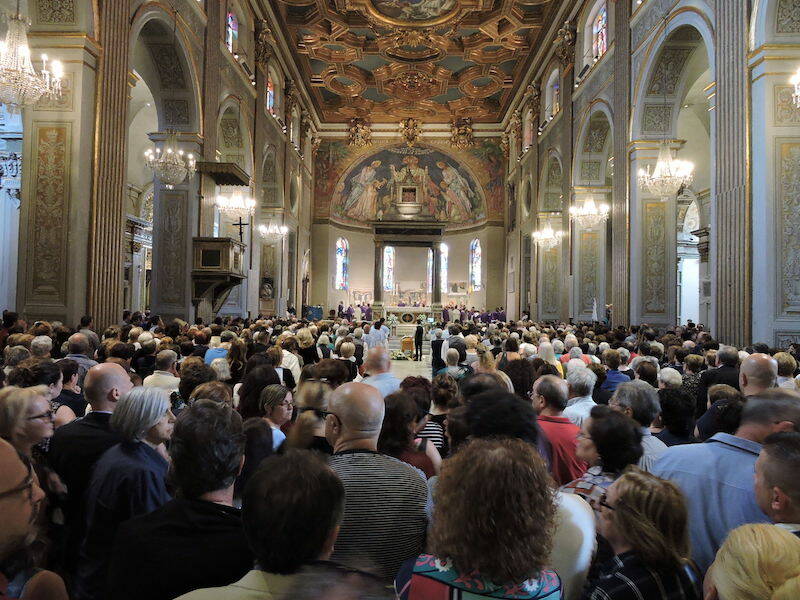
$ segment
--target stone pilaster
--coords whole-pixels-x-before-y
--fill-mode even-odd
[[[715,324],[713,331],[715,337],[727,343],[740,346],[751,341],[752,302],[750,293],[751,285],[751,241],[749,169],[748,84],[747,49],[749,9],[748,3],[716,0],[716,91],[716,159],[714,211],[715,222],[712,221],[712,255],[716,257],[715,298]]]
[[[101,329],[120,321],[123,305],[123,285],[122,262],[124,237],[126,156],[127,152],[127,121],[123,116],[127,113],[128,95],[129,19],[130,13],[129,0],[108,0],[103,2],[100,11],[99,40],[103,50],[100,56],[97,88],[94,175],[89,235],[88,312],[93,315],[97,328]]]
[[[613,180],[611,227],[611,285],[612,323],[628,325],[630,318],[630,291],[629,192],[628,133],[630,110],[630,19],[631,7],[629,2],[618,1],[612,5],[615,12],[615,37],[613,92],[613,109],[614,113],[613,134],[614,175]]]

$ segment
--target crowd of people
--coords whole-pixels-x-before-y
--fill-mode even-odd
[[[321,598],[651,600],[787,600],[800,598],[800,346],[733,348],[696,325],[659,331],[647,326],[459,320],[435,323],[429,331],[432,373],[398,379],[393,372],[382,321],[363,322],[344,315],[327,320],[218,318],[210,323],[165,322],[156,315],[126,312],[121,323],[98,331],[89,315],[72,327],[56,322],[28,322],[5,310],[0,337],[0,598],[63,600]]]

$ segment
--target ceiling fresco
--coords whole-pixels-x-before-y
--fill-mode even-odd
[[[373,122],[385,122],[410,117],[433,123],[468,117],[477,122],[495,122],[501,119],[541,34],[555,3],[550,0],[270,0],[283,20],[298,63],[310,83],[312,96],[323,119],[330,122],[345,122],[354,117],[365,118]]]

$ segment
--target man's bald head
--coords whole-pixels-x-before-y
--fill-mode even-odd
[[[740,367],[739,379],[740,389],[745,396],[749,396],[756,395],[770,388],[774,387],[776,382],[778,371],[777,361],[772,357],[763,353],[754,353],[745,358]]]
[[[76,354],[87,355],[92,351],[87,337],[83,334],[79,333],[75,333],[68,338],[68,350],[70,354]]]
[[[373,375],[391,371],[391,362],[387,350],[382,347],[377,347],[369,350],[364,363],[366,372]]]
[[[381,430],[385,409],[384,401],[379,391],[374,387],[366,384],[353,382],[345,384],[334,390],[330,400],[330,411],[338,417],[342,427],[341,437],[348,439],[377,439]]]
[[[84,395],[93,410],[113,411],[117,399],[132,389],[130,378],[124,368],[118,364],[107,362],[94,366],[88,370],[84,382]]]

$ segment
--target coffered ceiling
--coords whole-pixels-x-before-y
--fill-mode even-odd
[[[357,116],[377,123],[413,117],[429,122],[447,122],[456,117],[470,117],[477,122],[493,122],[501,119],[544,29],[558,3],[550,0],[271,0],[283,20],[298,63],[310,83],[311,94],[324,121],[343,122]]]

